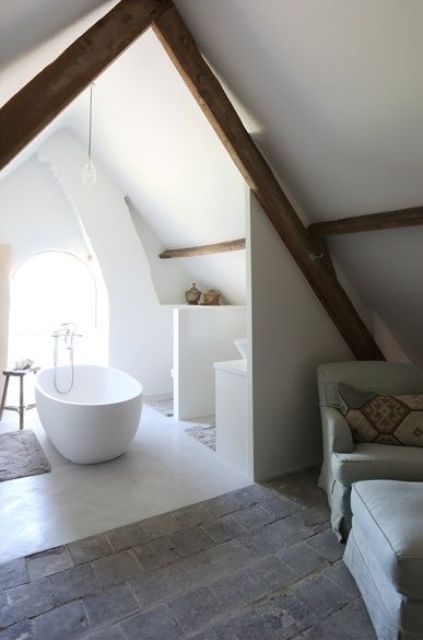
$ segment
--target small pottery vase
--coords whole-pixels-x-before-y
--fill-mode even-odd
[[[185,297],[188,304],[193,305],[197,305],[200,299],[201,295],[201,291],[197,288],[195,283],[193,283],[192,287],[188,290],[185,293]]]
[[[220,303],[220,298],[221,294],[217,291],[214,289],[210,289],[209,291],[203,294],[203,305],[219,305]]]

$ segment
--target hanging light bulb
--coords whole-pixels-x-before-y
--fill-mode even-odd
[[[82,180],[84,184],[95,184],[97,180],[96,170],[92,158],[92,127],[93,105],[93,93],[94,83],[92,83],[90,87],[89,114],[88,148],[87,161],[83,168],[82,175]]]

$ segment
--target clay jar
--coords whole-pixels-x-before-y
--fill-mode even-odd
[[[203,305],[219,305],[220,303],[220,298],[221,294],[217,291],[213,289],[208,290],[210,291],[204,293],[203,296]]]
[[[200,299],[201,295],[201,291],[196,287],[196,283],[193,283],[192,287],[188,290],[185,293],[186,302],[190,305],[197,305]]]

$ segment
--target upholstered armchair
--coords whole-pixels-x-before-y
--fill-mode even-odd
[[[345,538],[351,526],[350,492],[352,483],[360,480],[383,479],[414,481],[423,481],[423,447],[398,446],[370,443],[357,443],[353,441],[349,425],[337,407],[339,403],[337,387],[338,383],[345,383],[360,389],[389,395],[412,394],[423,393],[423,372],[412,365],[386,362],[356,361],[326,364],[318,367],[318,384],[323,433],[323,462],[319,484],[327,493],[331,511],[331,521],[333,529],[340,539]]]

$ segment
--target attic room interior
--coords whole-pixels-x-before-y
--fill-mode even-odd
[[[423,98],[419,60],[423,6],[418,0],[190,0],[13,0],[6,0],[0,10],[0,640],[423,640],[423,427],[422,264],[423,217],[421,117]]]

